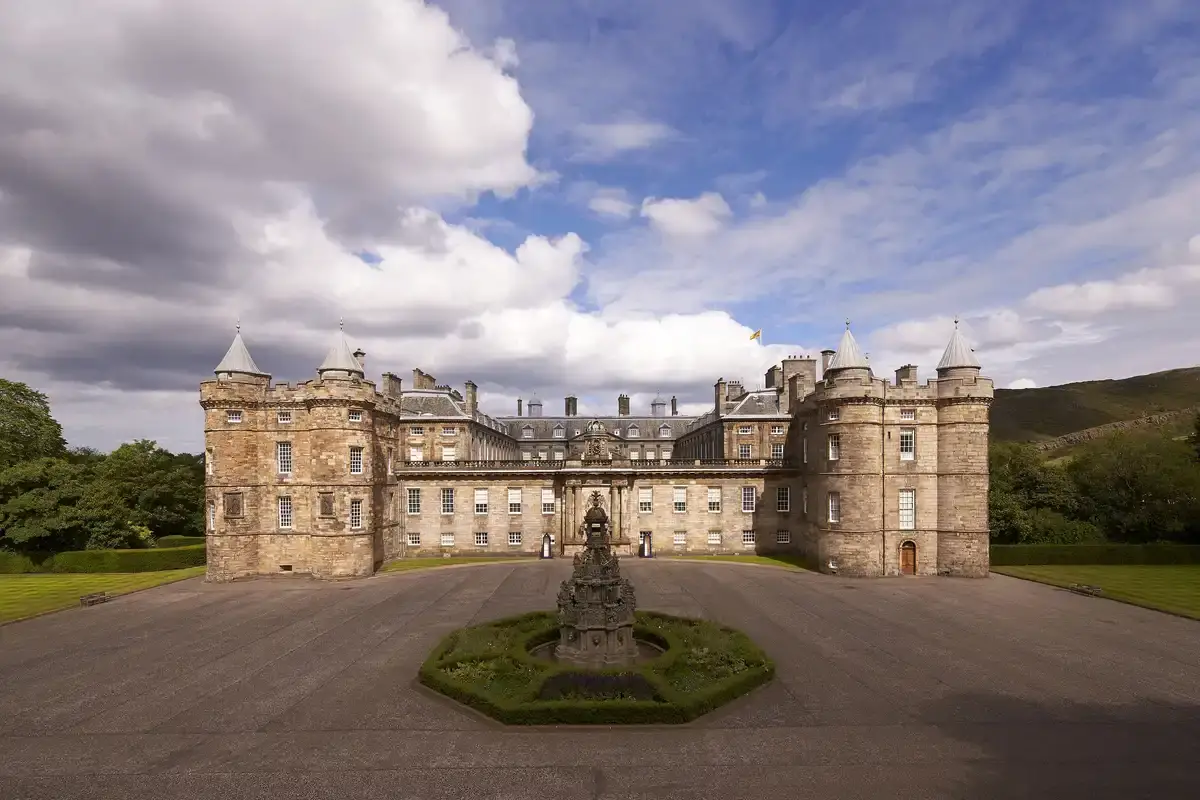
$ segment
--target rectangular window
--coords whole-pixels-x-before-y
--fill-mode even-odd
[[[742,512],[751,513],[756,510],[756,489],[752,486],[744,486],[742,489]]]
[[[243,498],[241,492],[225,493],[223,499],[223,510],[225,518],[239,518],[243,516],[244,511]]]
[[[790,530],[777,530],[776,539],[777,544],[790,544]]]
[[[407,513],[411,515],[419,515],[421,512],[421,488],[407,488]]]
[[[553,432],[553,438],[565,438],[565,429],[561,428],[555,428]]]
[[[639,513],[651,513],[653,510],[653,487],[644,487],[639,489]]]
[[[282,529],[289,529],[293,527],[293,515],[292,498],[289,496],[280,496],[278,499],[278,526]]]
[[[637,426],[630,426],[627,431],[627,438],[640,438],[640,432]]]
[[[770,431],[771,435],[784,435],[784,425],[772,425]]]
[[[363,518],[362,513],[363,501],[360,499],[353,499],[350,501],[349,516],[349,527],[353,530],[357,530],[363,528]]]
[[[557,461],[564,459],[564,451],[555,449],[553,452],[553,459]]]
[[[521,546],[523,543],[523,536],[521,531],[510,531],[508,534],[508,542],[509,546]]]
[[[684,486],[677,486],[673,488],[673,507],[675,513],[685,513],[687,509],[687,488]]]
[[[522,438],[529,439],[533,439],[533,432],[532,428],[527,427],[522,430]]]
[[[353,409],[348,411],[348,418],[349,422],[362,422],[363,418],[363,412],[357,409]]]
[[[771,446],[771,459],[780,459],[784,458],[784,445],[781,443],[773,443]]]
[[[900,460],[915,460],[915,446],[916,428],[902,428],[899,433],[899,448]]]
[[[413,426],[409,428],[410,435],[417,436],[423,436],[425,433],[423,426]]]
[[[553,488],[543,488],[541,491],[541,501],[542,513],[545,515],[551,515],[555,513],[555,497]]]
[[[476,547],[486,547],[488,544],[488,532],[484,531],[479,531],[474,534],[474,542]]]
[[[508,512],[511,514],[522,514],[522,490],[519,488],[508,488]]]
[[[742,530],[742,545],[754,545],[756,541],[756,535],[754,530]]]
[[[671,430],[669,426],[664,425],[659,428],[659,434],[660,438],[671,438]]]
[[[457,436],[457,427],[453,426],[443,426],[441,432],[441,436]]]
[[[443,488],[441,491],[441,513],[446,514],[453,514],[455,510],[455,488]]]
[[[424,461],[423,447],[410,447],[409,458],[409,462],[420,462]]]
[[[640,460],[640,453],[635,450],[631,450],[629,454],[631,460]]]
[[[349,457],[350,467],[349,465],[350,474],[357,475],[363,474],[363,447],[359,446],[350,447]]]
[[[279,474],[288,475],[292,473],[293,469],[292,444],[290,441],[277,442],[277,466]]]
[[[777,512],[790,512],[790,487],[785,486],[777,487]]]
[[[752,426],[748,425],[739,425],[736,432],[740,435],[750,435],[753,433]]]
[[[676,546],[685,546],[687,537],[686,531],[674,531],[673,536],[673,544]],[[648,530],[642,533],[650,533]]]
[[[742,459],[747,459],[751,458],[752,447],[748,444],[740,444],[738,447],[738,457]]]
[[[672,457],[672,450],[668,448],[665,448],[660,451],[660,456],[662,460],[670,460]]]
[[[240,410],[227,410],[227,423],[234,424],[241,423],[243,420],[243,412]]]
[[[832,461],[840,459],[840,434],[831,434],[827,436],[828,444],[828,459]]]
[[[440,536],[440,543],[441,547],[455,547],[455,538],[453,533],[442,533]]]
[[[840,522],[840,493],[831,491],[828,495],[828,521],[832,523]]]
[[[320,492],[318,498],[318,508],[319,516],[329,518],[335,516],[335,505],[334,494],[331,492]]]
[[[288,424],[292,423],[292,410],[277,410],[277,424]]]
[[[840,409],[836,408],[831,408],[828,412],[828,421],[834,422],[840,420]]]
[[[407,545],[414,547],[419,546],[421,542],[420,531],[409,531],[407,534]]]
[[[488,488],[476,488],[474,491],[474,514],[485,515],[489,512],[488,503]]]
[[[538,453],[538,460],[544,460],[542,461],[548,460],[548,450],[540,450]]]
[[[915,530],[915,489],[901,489],[899,493],[899,528],[902,530]]]
[[[646,450],[646,460],[655,460],[655,449],[649,446]]]
[[[720,530],[710,530],[707,534],[707,545],[720,545],[722,541],[722,534]]]
[[[707,492],[707,507],[709,512],[718,513],[721,511],[721,491],[720,487],[708,487]]]
[[[899,416],[901,421],[915,421],[916,417],[915,409],[900,409]]]
[[[442,462],[452,462],[456,461],[456,446],[444,446],[441,448],[442,454]]]
[[[208,530],[215,530],[216,512],[216,507],[215,503],[211,502],[208,505]]]
[[[522,451],[522,460],[532,460],[532,453],[528,451]]]

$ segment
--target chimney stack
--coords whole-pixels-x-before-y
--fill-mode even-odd
[[[360,364],[365,371],[365,359],[366,353],[361,348],[357,348],[352,354],[354,357]]]
[[[782,378],[780,398],[781,410],[785,413],[793,413],[795,403],[799,403],[815,389],[816,379],[816,360],[810,357],[790,356],[782,361]],[[793,378],[799,378],[794,401],[791,396]]]
[[[918,371],[915,365],[908,364],[897,369],[895,374],[896,376],[896,385],[899,386],[903,382],[916,382],[918,379]]]
[[[824,377],[825,373],[828,369],[831,362],[836,352],[836,350],[826,349],[821,351],[821,355],[822,377]]]
[[[784,388],[783,373],[783,368],[779,365],[774,365],[765,373],[764,388],[769,389],[780,389]]]
[[[618,396],[618,416],[630,416],[630,400],[628,395],[622,394]]]
[[[795,373],[790,376],[787,383],[787,389],[785,394],[781,396],[781,401],[786,401],[786,407],[781,409],[785,414],[792,414],[802,399],[804,390],[805,375],[801,373]]]
[[[671,415],[674,416],[678,415],[678,405],[676,396],[672,396],[670,403],[671,411]]]
[[[723,415],[723,407],[726,400],[727,392],[727,386],[724,378],[720,378],[714,385],[714,398],[715,416],[719,418]]]
[[[472,381],[468,380],[465,384],[465,402],[467,414],[474,419],[477,412],[477,386]]]
[[[522,416],[523,408],[523,402],[522,398],[517,398],[517,416],[520,417]]]
[[[382,381],[383,395],[399,399],[402,393],[402,380],[393,373],[388,372],[382,374]]]

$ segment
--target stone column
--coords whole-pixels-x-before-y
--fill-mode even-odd
[[[613,529],[618,539],[627,539],[628,537],[625,527],[625,507],[627,491],[627,482],[623,479],[614,479],[613,483],[615,490],[615,502],[613,508]]]

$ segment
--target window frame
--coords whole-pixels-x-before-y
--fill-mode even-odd
[[[840,505],[840,492],[834,491],[827,493],[827,522],[836,524],[841,522]]]
[[[513,547],[518,547],[523,546],[523,531],[510,531],[508,533],[508,546]]]
[[[348,412],[348,422],[355,423],[360,423],[364,421],[364,417],[362,409],[350,409]]]
[[[741,542],[743,546],[752,546],[756,544],[756,531],[753,529],[743,529],[741,533]]]
[[[364,525],[363,500],[360,498],[352,498],[349,503],[348,514],[348,524],[350,530],[362,530]]]
[[[489,501],[489,492],[487,488],[482,488],[476,487],[473,491],[473,506],[475,515],[488,515],[490,504]],[[482,504],[480,500],[481,495],[483,499]]]
[[[556,499],[553,488],[542,487],[541,492],[541,511],[543,515],[553,515],[556,511]],[[550,500],[547,503],[547,495],[549,495]]]
[[[360,475],[364,474],[365,468],[365,448],[360,445],[353,445],[349,447],[349,474],[354,475]],[[356,454],[358,459],[357,470],[355,468],[355,458]]]
[[[738,444],[738,459],[753,459],[752,450],[752,445],[747,443]]]
[[[654,494],[653,487],[639,487],[638,509],[638,513],[653,513],[653,496]],[[644,499],[648,496],[649,499]]]
[[[777,504],[777,512],[790,513],[790,486],[776,486]]]
[[[757,506],[757,489],[753,486],[743,486],[741,489],[741,499],[742,513],[755,513]]]
[[[294,503],[291,495],[281,495],[277,497],[277,527],[281,530],[293,530],[295,525]]]
[[[915,461],[916,427],[903,427],[899,429],[898,446],[899,460],[904,461]],[[908,440],[909,448],[905,450],[906,439]]]
[[[672,508],[674,513],[679,514],[683,514],[687,513],[688,500],[687,495],[687,486],[672,485]]]
[[[451,515],[455,513],[455,488],[451,487],[442,487],[440,495],[440,506],[442,515]]]
[[[277,419],[276,417],[277,424],[289,424],[293,423],[293,412],[289,409],[277,409]]]
[[[419,531],[406,531],[406,545],[409,547],[419,547],[421,543],[421,535]]]
[[[226,409],[226,424],[241,424],[244,420],[244,411],[236,409]]]
[[[276,450],[277,474],[287,476],[292,475],[294,470],[294,458],[292,442],[289,440],[281,440],[276,442]]]
[[[840,433],[827,434],[827,461],[840,461]]]
[[[487,531],[475,531],[473,541],[476,548],[489,546],[489,536]]]
[[[910,487],[900,488],[898,494],[898,530],[911,531],[916,530],[916,489]],[[909,501],[909,508],[905,509],[906,503],[906,497]]]
[[[784,529],[778,529],[776,532],[776,544],[791,544],[790,534],[790,530]]]
[[[706,500],[708,513],[721,513],[722,509],[722,496],[721,487],[707,487]],[[714,492],[715,494],[715,502],[714,499]]]
[[[406,509],[407,515],[420,515],[422,511],[421,487],[407,487],[406,502]]]
[[[523,513],[523,489],[520,487],[508,487],[506,496],[507,500],[508,515],[519,515]],[[513,502],[514,492],[517,499],[515,503]]]

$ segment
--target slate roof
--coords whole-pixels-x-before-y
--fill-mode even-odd
[[[523,417],[501,417],[498,421],[504,425],[509,435],[516,439],[525,441],[550,440],[564,441],[573,438],[577,430],[582,434],[590,421],[599,420],[607,430],[624,439],[628,438],[628,429],[632,424],[638,427],[640,439],[674,439],[686,431],[694,418],[681,416],[627,416],[597,417],[591,416]],[[661,425],[667,425],[671,432],[670,437],[660,437],[658,432]],[[522,430],[527,427],[533,428],[533,437],[524,440]],[[555,427],[563,427],[564,436],[556,439],[553,434]]]
[[[831,370],[853,368],[869,368],[869,364],[858,345],[848,325],[844,332],[836,352],[827,369]]]
[[[723,406],[721,418],[731,418],[776,417],[787,416],[780,408],[780,393],[775,389],[759,389],[750,391],[732,400],[728,400]],[[699,417],[690,425],[689,430],[696,430],[717,420],[714,411],[709,411]]]
[[[406,418],[419,417],[429,417],[450,419],[457,418],[467,420],[472,418],[467,412],[465,404],[451,396],[449,390],[435,389],[421,389],[417,390],[404,390],[401,395],[401,416]],[[477,411],[473,419],[477,422],[499,432],[508,433],[503,423],[488,415]],[[413,422],[412,418],[404,421]]]
[[[363,373],[363,365],[355,358],[343,331],[339,329],[330,350],[317,370],[319,374],[329,371],[337,371],[349,374],[357,374],[361,377]]]
[[[938,370],[961,367],[968,367],[979,368],[980,365],[972,350],[966,342],[960,331],[956,320],[952,336],[936,369]]]
[[[240,334],[239,328],[228,351],[214,370],[214,373],[237,373],[269,377],[269,374],[260,370],[255,363],[249,353]]]

